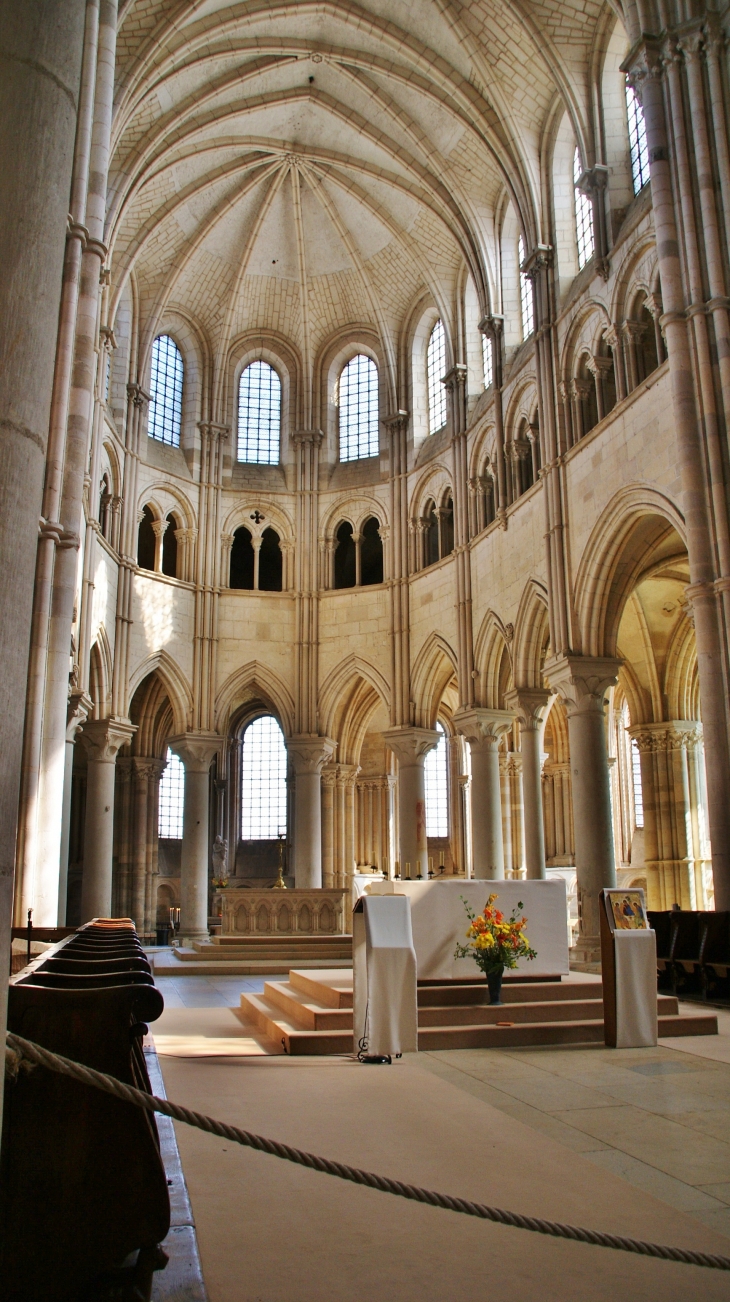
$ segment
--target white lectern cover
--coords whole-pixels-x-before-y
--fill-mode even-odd
[[[361,1045],[366,1056],[392,1055],[417,1051],[417,1009],[416,956],[413,944],[409,899],[402,895],[365,896],[357,903],[353,916],[353,1008],[354,1050],[357,1055]]]
[[[614,934],[615,950],[615,964],[617,1049],[656,1046],[658,1033],[656,969],[656,933],[652,930],[616,930]]]

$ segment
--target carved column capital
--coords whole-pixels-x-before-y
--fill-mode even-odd
[[[565,704],[568,715],[596,710],[602,713],[606,691],[618,682],[618,672],[622,663],[619,659],[607,657],[591,657],[568,654],[555,657],[546,662],[543,669],[544,677],[554,691],[558,692]]]
[[[93,702],[91,698],[86,692],[76,689],[70,693],[67,708],[66,741],[71,742],[75,741],[78,732],[85,724],[93,708]]]
[[[287,739],[287,750],[292,760],[296,774],[321,774],[324,765],[332,761],[336,751],[337,744],[333,739],[315,734],[298,734]]]
[[[223,741],[222,737],[218,734],[200,731],[181,734],[169,739],[168,744],[170,748],[182,761],[187,772],[207,773],[214,757],[221,752]]]
[[[435,730],[415,727],[400,727],[387,730],[383,733],[384,740],[389,749],[394,753],[402,765],[414,765],[420,763],[425,758],[426,754],[438,744],[441,734]]]
[[[460,710],[454,715],[453,723],[456,729],[469,743],[472,748],[485,748],[496,752],[501,736],[512,728],[515,717],[511,710],[499,710],[480,707]]]
[[[137,729],[128,719],[113,717],[85,724],[81,738],[90,759],[102,763],[114,763],[119,749],[131,740]]]
[[[523,731],[539,731],[550,696],[545,689],[518,688],[505,695],[505,703],[515,714]]]

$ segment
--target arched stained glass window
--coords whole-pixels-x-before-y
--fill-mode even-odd
[[[378,376],[377,366],[368,356],[358,354],[347,363],[340,376],[338,391],[339,413],[339,455],[342,462],[377,456],[379,451]]]
[[[277,465],[280,458],[281,396],[281,382],[278,374],[269,364],[259,359],[246,367],[241,375],[239,384],[238,421],[238,446],[237,455],[240,462]]]
[[[152,355],[148,432],[149,436],[163,443],[179,447],[181,426],[182,408],[183,375],[184,371],[182,357],[173,339],[167,335],[161,335],[154,340]]]
[[[574,155],[574,185],[576,232],[579,270],[583,268],[593,255],[594,251],[593,208],[590,198],[579,189],[578,185],[582,172],[579,150],[576,148]]]
[[[525,248],[522,236],[520,236],[518,244],[518,262],[520,269],[520,299],[523,339],[526,340],[534,330],[534,312],[533,289],[531,280],[521,269],[525,259]]]
[[[440,735],[438,743],[426,756],[424,765],[425,775],[426,824],[427,837],[448,837],[448,764],[446,735],[441,724],[437,722],[436,729]]]
[[[627,78],[626,85],[626,96],[628,129],[630,150],[630,158],[634,195],[638,194],[650,178],[648,150],[643,109],[641,104]]]
[[[286,787],[287,755],[283,734],[278,722],[274,716],[268,715],[255,719],[245,730],[243,737],[241,773],[241,836],[243,840],[273,840],[287,833],[287,791]]]
[[[429,421],[429,434],[433,434],[446,424],[446,393],[442,381],[446,368],[445,334],[442,321],[439,319],[434,326],[429,339],[426,362]]]
[[[183,819],[185,772],[182,760],[168,748],[166,755],[166,767],[160,780],[158,810],[158,836],[164,839],[183,839]]]
[[[636,828],[640,829],[644,827],[643,791],[642,782],[640,754],[636,739],[631,739],[631,748],[632,779],[634,802],[634,819]]]

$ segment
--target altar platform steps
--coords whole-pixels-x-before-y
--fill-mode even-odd
[[[419,1049],[426,1050],[604,1043],[601,981],[572,979],[568,983],[558,980],[542,982],[507,981],[503,989],[503,1005],[489,1005],[484,981],[418,984]],[[241,1010],[268,1036],[292,1055],[331,1055],[352,1053],[352,987],[349,973],[291,970],[288,981],[267,981],[262,995],[241,994]],[[680,1015],[676,998],[660,994],[658,998],[659,1036],[717,1034],[717,1016],[702,1012]]]
[[[248,937],[217,937],[208,942],[197,942],[190,948],[175,948],[171,953],[155,956],[154,973],[160,976],[200,975],[198,976],[277,975],[295,966],[301,969],[323,969],[352,968],[352,939],[350,935],[295,935],[290,936],[280,935],[260,935]]]

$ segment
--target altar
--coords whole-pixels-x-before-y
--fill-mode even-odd
[[[569,946],[565,883],[562,878],[543,880],[472,880],[444,878],[426,881],[375,881],[367,887],[368,894],[405,894],[410,898],[413,940],[417,958],[419,980],[440,980],[479,976],[478,970],[473,960],[452,958],[457,942],[463,941],[469,924],[463,901],[467,901],[474,913],[481,912],[490,894],[496,894],[495,906],[508,917],[521,900],[523,907],[519,912],[528,918],[526,933],[538,957],[531,961],[519,960],[516,971],[525,977],[561,976],[569,974]]]
[[[270,888],[256,889],[252,888],[226,887],[217,892],[221,902],[221,937],[264,935],[344,935],[349,919],[344,890],[323,888],[278,890]]]

